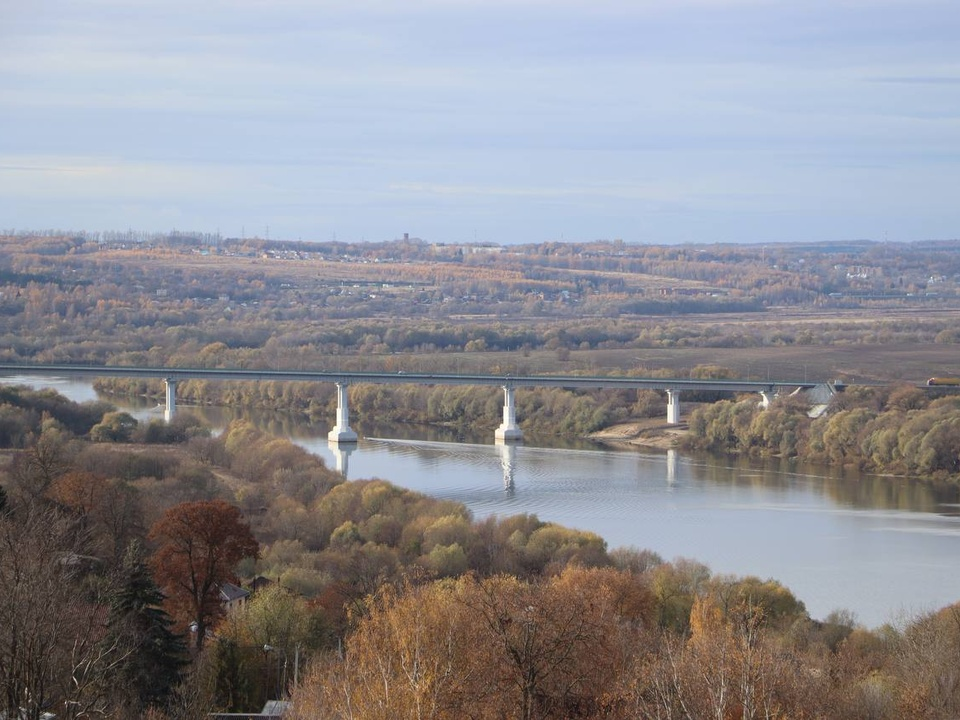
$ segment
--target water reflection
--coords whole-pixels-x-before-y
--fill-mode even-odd
[[[342,444],[328,439],[328,448],[335,460],[335,468],[345,479],[349,479],[348,465],[350,457],[357,448],[356,443],[346,443]]]
[[[503,476],[503,486],[507,496],[513,496],[515,489],[514,485],[515,481],[514,475],[516,458],[516,446],[511,443],[498,443],[497,446],[500,458]]]
[[[952,484],[920,482],[908,478],[873,475],[846,468],[833,468],[818,466],[808,466],[776,458],[721,458],[697,455],[690,458],[692,476],[699,481],[713,484],[788,490],[802,484],[816,486],[824,495],[840,507],[954,514],[949,508],[960,503],[960,487]]]

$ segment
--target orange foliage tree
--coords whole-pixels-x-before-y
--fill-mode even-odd
[[[167,597],[172,615],[185,623],[196,622],[196,647],[201,649],[206,630],[222,612],[218,596],[221,583],[236,580],[234,568],[241,559],[259,556],[259,546],[238,508],[221,500],[182,503],[170,508],[152,527],[149,536],[158,546],[151,561],[156,580]]]
[[[619,571],[572,568],[557,576],[533,584],[507,576],[479,579],[472,576],[397,589],[388,585],[367,600],[366,612],[347,641],[347,653],[316,664],[294,695],[294,718],[448,718],[550,720],[617,716],[626,701],[629,652],[635,634],[654,614],[646,608],[648,592],[641,581],[632,583]]]

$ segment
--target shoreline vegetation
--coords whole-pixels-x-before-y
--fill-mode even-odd
[[[665,401],[657,391],[573,391],[554,388],[518,389],[515,399],[518,420],[525,433],[580,438],[615,445],[703,451],[721,455],[775,456],[814,465],[854,467],[863,471],[935,482],[960,483],[960,395],[951,387],[934,389],[901,383],[882,386],[852,386],[834,396],[823,413],[811,418],[811,405],[801,396],[777,397],[764,409],[754,395],[704,397],[706,393],[696,393],[697,400],[685,401],[681,424],[668,425],[663,418]],[[389,422],[493,432],[502,417],[501,397],[487,388],[452,386],[381,386],[360,384],[350,388],[351,419],[361,422],[366,418]],[[187,402],[267,408],[292,407],[314,420],[335,417],[336,403],[332,388],[301,383],[220,383],[189,381],[178,384],[178,395]],[[163,392],[159,383],[105,378],[96,382],[97,389],[120,396],[137,392],[151,398]],[[698,366],[689,372],[694,377],[732,378],[732,370],[715,366]]]

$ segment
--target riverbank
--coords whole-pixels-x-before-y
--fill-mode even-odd
[[[675,448],[681,438],[688,430],[688,424],[684,421],[678,424],[669,424],[658,417],[617,424],[587,435],[590,440],[614,446],[627,446],[653,448],[664,450]]]

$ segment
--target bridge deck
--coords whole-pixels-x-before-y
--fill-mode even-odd
[[[673,378],[644,378],[624,376],[548,375],[511,375],[363,372],[204,368],[110,366],[60,364],[0,364],[0,376],[30,375],[48,377],[126,377],[151,378],[179,381],[195,379],[220,380],[326,382],[342,384],[370,383],[379,384],[464,385],[483,385],[509,387],[616,388],[667,390],[710,390],[732,392],[757,392],[774,393],[781,389],[813,388],[823,381],[762,381]]]

